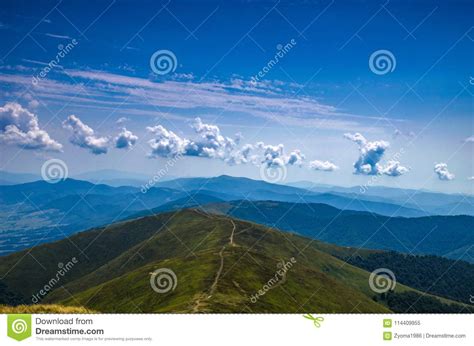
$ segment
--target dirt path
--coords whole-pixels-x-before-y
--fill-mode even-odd
[[[224,258],[223,253],[226,247],[226,245],[224,245],[219,253],[220,259],[220,266],[216,274],[215,280],[211,286],[209,295],[207,298],[207,299],[211,298],[214,293],[221,274],[224,266]]]
[[[229,239],[229,243],[224,244],[219,253],[220,265],[213,282],[209,290],[209,293],[207,297],[201,296],[197,299],[193,308],[193,312],[199,312],[199,309],[205,304],[201,301],[204,299],[210,299],[215,292],[221,275],[224,267],[224,252],[227,246],[236,246],[236,243],[234,241],[234,236],[236,228],[235,222],[231,219],[228,220],[232,223],[232,230]],[[210,215],[206,215],[207,217],[214,218]],[[197,213],[201,214],[200,212]]]
[[[234,241],[234,234],[236,229],[236,225],[232,219],[230,219],[230,223],[231,222],[233,227],[232,230],[231,234],[229,238],[229,244],[225,244],[221,249],[219,253],[220,261],[220,266],[216,274],[215,280],[211,286],[209,291],[209,295],[207,299],[211,298],[214,293],[221,275],[223,270],[224,264],[224,252],[227,246],[227,245],[234,246],[236,245]]]
[[[234,235],[236,228],[236,226],[233,220],[231,219],[230,218],[231,224],[232,222],[233,227],[230,238],[230,244],[231,246],[235,246],[234,239]]]
[[[201,301],[206,298],[205,295],[201,294],[200,295],[195,302],[195,304],[192,311],[194,313],[200,312],[199,311],[205,304]]]

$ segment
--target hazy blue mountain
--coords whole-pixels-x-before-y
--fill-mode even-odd
[[[411,209],[417,209],[425,212],[425,214],[438,215],[469,215],[474,216],[474,196],[463,194],[447,194],[423,190],[403,189],[380,186],[374,186],[366,188],[357,187],[340,187],[328,185],[315,184],[306,181],[290,183],[288,185],[294,187],[304,188],[316,193],[331,193],[346,197],[385,203],[403,205]]]
[[[224,202],[225,201],[214,196],[199,192],[197,192],[189,196],[187,196],[164,204],[150,210],[145,210],[132,215],[124,219],[132,219],[155,214],[189,208],[195,207],[206,206],[206,205]]]
[[[0,171],[0,185],[9,185],[18,184],[35,181],[41,179],[40,175],[26,173],[10,172],[4,171]]]
[[[70,179],[54,184],[49,183],[42,180],[23,184],[4,186],[0,189],[0,255],[40,243],[63,238],[71,233],[139,215],[224,201],[246,200],[254,202],[265,200],[305,204],[325,204],[346,211],[359,211],[371,217],[370,213],[391,216],[416,217],[427,215],[420,210],[380,201],[358,199],[353,196],[333,193],[319,193],[303,189],[244,178],[222,176],[213,178],[187,178],[158,183],[143,193],[140,187],[127,186],[115,187],[104,184],[95,184],[85,181]],[[457,248],[450,248],[449,251],[456,253]],[[301,222],[306,223],[304,217]]]
[[[319,193],[299,188],[283,185],[267,183],[267,182],[245,178],[226,176],[226,175],[212,178],[183,178],[160,183],[156,186],[166,187],[184,191],[199,190],[203,189],[216,192],[223,192],[232,195],[233,199],[262,200],[270,200],[290,202],[323,203],[342,209],[361,211],[367,211],[383,215],[413,217],[429,215],[427,213],[414,208],[410,208],[392,203],[378,202],[328,193]]]
[[[54,184],[50,183],[43,180],[22,184],[7,186],[3,186],[0,190],[0,202],[6,204],[22,202],[27,201],[25,202],[41,203],[64,196],[76,194],[83,194],[81,195],[92,193],[96,194],[111,195],[132,192],[138,192],[139,189],[132,187],[122,187],[116,188],[103,184],[97,185],[89,182],[71,179],[67,179]]]
[[[111,180],[118,179],[127,179],[143,181],[148,181],[151,176],[147,175],[134,172],[128,172],[110,169],[105,169],[101,170],[93,171],[86,172],[72,176],[76,179],[91,181]]]
[[[116,187],[121,186],[130,186],[141,187],[148,183],[149,181],[153,179],[153,174],[145,174],[133,172],[126,171],[122,171],[110,169],[104,169],[102,170],[92,171],[83,173],[73,176],[73,178],[81,180],[85,180],[94,183],[98,183],[105,184]],[[163,177],[160,177],[159,181],[165,181],[176,178],[168,175]]]
[[[97,185],[84,181],[69,179],[53,184],[43,181],[7,186],[3,186],[0,190],[0,256],[40,243],[61,239],[75,232],[113,222],[145,210],[151,209],[178,199],[182,199],[188,196],[188,192],[174,190],[166,188],[152,188],[143,194],[139,188],[133,187],[113,187],[103,184]],[[216,202],[222,199],[216,199],[205,202]]]

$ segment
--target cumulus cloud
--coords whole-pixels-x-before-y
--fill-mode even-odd
[[[103,154],[107,153],[108,149],[109,142],[109,138],[96,136],[94,130],[90,127],[82,122],[79,118],[74,115],[70,115],[63,123],[63,127],[73,132],[70,138],[70,142],[75,145],[86,149],[90,150],[90,152],[96,155]]]
[[[269,167],[281,167],[285,165],[284,148],[283,144],[273,145],[267,145],[262,142],[258,142],[256,146],[263,151],[263,155],[261,163]]]
[[[401,165],[399,161],[393,160],[391,160],[387,162],[387,163],[383,168],[382,166],[381,173],[382,173],[386,175],[395,177],[398,176],[402,175],[408,172],[410,170],[409,169]]]
[[[234,139],[224,136],[221,132],[219,127],[215,125],[203,123],[200,118],[196,118],[191,126],[197,137],[192,139],[182,137],[160,125],[146,128],[155,136],[148,143],[151,149],[150,157],[173,157],[178,155],[202,157],[222,160],[230,165],[235,165],[251,163],[257,165],[263,164],[268,167],[279,167],[287,165],[296,165],[301,166],[305,158],[301,151],[297,149],[292,151],[289,155],[285,155],[283,144],[273,145],[268,145],[263,142],[259,142],[255,144],[246,144],[239,146],[242,137],[240,134],[236,134]]]
[[[147,127],[147,130],[156,135],[155,138],[149,141],[149,145],[152,150],[150,156],[155,156],[172,157],[177,155],[194,156],[210,158],[215,158],[225,160],[230,159],[231,155],[236,148],[237,144],[233,139],[222,135],[218,126],[203,123],[200,118],[196,118],[191,126],[197,135],[197,139],[192,139],[182,138],[173,132],[160,125],[152,127]],[[237,157],[238,153],[234,153],[234,159],[232,159],[234,163],[241,162],[244,157]],[[246,155],[245,152],[240,155]]]
[[[440,180],[445,181],[449,181],[454,179],[455,177],[455,175],[449,172],[448,168],[446,163],[439,163],[434,165],[434,172],[435,172]]]
[[[138,137],[134,135],[131,131],[128,130],[124,127],[118,135],[114,138],[115,146],[116,148],[121,149],[126,149],[131,147],[135,144],[138,139]]]
[[[469,177],[467,179],[471,181],[473,181],[474,180],[474,176]]]
[[[350,140],[362,146],[363,144],[364,146],[367,141],[366,139],[362,134],[358,133],[353,134],[349,133],[345,133],[344,136],[345,138]]]
[[[149,141],[148,143],[152,151],[151,150],[150,157],[173,157],[185,154],[192,145],[191,141],[187,139],[182,138],[173,132],[168,130],[161,125],[159,125],[152,127],[147,127],[147,130],[155,135],[155,138]]]
[[[390,176],[399,176],[408,172],[408,168],[401,166],[400,162],[393,160],[389,161],[385,167],[380,162],[390,145],[387,141],[382,140],[374,141],[368,141],[361,133],[350,134],[352,133],[345,133],[344,137],[358,144],[359,148],[359,158],[354,164],[355,174],[374,175],[384,174]]]
[[[2,107],[0,107],[0,142],[11,145],[15,145],[25,149],[34,149],[50,151],[61,151],[62,145],[56,141],[50,138],[49,134],[45,131],[40,129],[38,117],[17,103],[7,103]]]
[[[338,169],[339,167],[333,163],[329,161],[325,161],[315,160],[310,162],[309,163],[309,167],[314,170],[321,171],[334,171]]]
[[[297,149],[290,153],[288,157],[287,162],[290,165],[296,165],[301,166],[303,163],[305,159],[305,155],[301,153],[301,151]]]
[[[192,127],[199,136],[199,140],[195,141],[194,145],[197,149],[195,154],[198,156],[213,158],[225,159],[231,151],[236,148],[236,142],[230,138],[222,135],[218,126],[203,123],[199,117],[195,119]]]
[[[251,161],[256,164],[262,164],[269,168],[272,167],[281,167],[287,165],[302,166],[306,158],[304,154],[298,149],[291,151],[289,155],[285,154],[284,144],[273,145],[269,145],[262,142],[256,142],[255,148],[260,152],[259,155],[254,155]]]
[[[245,144],[241,149],[234,151],[230,153],[228,158],[225,161],[230,165],[234,165],[245,164],[250,162],[255,163],[258,159],[259,158],[255,155],[251,155],[252,150],[254,150],[254,146],[250,144]]]

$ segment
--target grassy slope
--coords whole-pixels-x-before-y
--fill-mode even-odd
[[[39,304],[37,305],[21,305],[13,307],[12,306],[0,305],[0,313],[3,314],[17,313],[38,314],[44,313],[47,314],[57,314],[61,313],[66,314],[75,314],[79,313],[84,314],[98,313],[92,310],[81,307],[71,306],[66,306],[54,304]]]
[[[349,250],[274,230],[244,221],[230,219],[222,216],[212,216],[193,210],[186,210],[175,213],[162,214],[113,225],[108,228],[81,233],[68,239],[34,248],[31,253],[34,257],[22,253],[5,257],[0,262],[0,269],[12,268],[5,280],[6,284],[28,297],[46,282],[57,269],[57,263],[74,256],[81,260],[60,282],[66,289],[58,288],[46,297],[45,302],[83,307],[103,312],[283,312],[309,311],[332,312],[388,312],[387,307],[372,300],[373,293],[368,286],[368,272],[345,263],[331,255]],[[150,286],[150,273],[159,268],[171,268],[176,274],[179,282],[175,291],[164,294],[155,293]],[[288,261],[293,255],[298,261],[289,271],[284,283],[270,290],[254,304],[248,298],[257,292],[276,272],[278,263],[283,260]],[[210,290],[221,265],[220,253],[223,248],[223,268],[214,290]],[[234,244],[229,244],[234,222],[235,223]],[[40,271],[34,258],[44,265],[46,270]],[[402,292],[410,289],[397,284],[397,291]],[[82,256],[73,244],[83,249],[88,246]],[[298,254],[299,250],[307,247],[302,256]],[[14,265],[23,254],[23,260]]]
[[[48,301],[58,301],[68,305],[78,304],[102,311],[113,312],[192,312],[236,312],[240,311],[267,312],[289,312],[313,310],[332,312],[354,311],[387,312],[388,308],[371,300],[372,293],[367,285],[368,273],[358,268],[348,265],[332,256],[317,250],[320,243],[312,242],[302,257],[297,255],[299,249],[303,249],[309,240],[242,221],[235,221],[236,227],[233,247],[228,244],[232,228],[231,220],[223,217],[207,216],[196,212],[186,211],[176,216],[164,231],[136,246],[90,274],[66,286],[67,291],[59,289],[48,297]],[[271,290],[254,304],[249,301],[250,296],[258,291],[276,272],[278,263],[282,260],[288,261],[293,255],[297,258],[297,262],[288,274],[284,284]],[[174,293],[156,294],[149,285],[150,271],[163,267],[172,269],[178,277],[178,285]],[[210,289],[220,265],[219,252],[225,244],[224,267],[214,295],[209,298]]]
[[[147,239],[160,230],[172,214],[167,214],[159,217],[151,217],[135,220],[133,224],[127,223],[117,223],[104,228],[99,228],[76,234],[66,239],[51,243],[44,244],[0,258],[0,276],[5,284],[12,290],[24,296],[25,303],[29,303],[32,295],[37,293],[50,279],[55,277],[58,271],[58,263],[66,264],[75,256],[79,262],[60,281],[61,285],[86,275],[119,255],[131,247]]]

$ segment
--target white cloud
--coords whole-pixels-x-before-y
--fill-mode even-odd
[[[129,118],[125,117],[119,117],[121,118],[117,119],[116,124],[118,125],[122,125],[126,122],[130,120]]]
[[[371,142],[367,141],[365,137],[359,133],[352,134],[346,133],[344,137],[358,144],[359,148],[360,155],[357,161],[354,163],[355,173],[358,174],[375,175],[380,173],[382,167],[379,163],[383,156],[385,152],[389,147],[389,143],[383,140],[379,141],[375,141]]]
[[[389,161],[386,166],[381,165],[380,162],[390,145],[389,142],[383,140],[373,141],[368,141],[361,133],[350,134],[352,133],[347,133],[343,136],[359,145],[359,158],[354,164],[355,174],[374,175],[383,174],[394,177],[402,175],[409,171],[407,167],[401,166],[400,162],[393,160]]]
[[[274,146],[272,145],[266,145],[262,142],[258,142],[256,146],[259,149],[263,150],[263,157],[260,163],[264,164],[268,167],[281,167],[285,165],[284,148],[284,144],[279,144]]]
[[[61,151],[62,145],[56,141],[50,138],[49,134],[45,131],[39,128],[39,124],[38,117],[17,103],[7,103],[2,107],[0,107],[0,142],[11,145],[15,145],[25,149],[36,149],[50,151]]]
[[[474,136],[469,136],[471,137],[467,137],[464,141],[464,142],[469,143],[474,143]]]
[[[298,149],[296,149],[289,154],[287,162],[290,165],[295,165],[300,166],[302,165],[304,160],[305,160],[305,155],[301,153],[302,152]]]
[[[305,159],[305,155],[298,149],[291,151],[289,155],[285,155],[284,144],[272,145],[268,145],[263,142],[258,142],[254,147],[261,152],[261,156],[257,155],[253,156],[252,162],[256,164],[263,164],[269,168],[274,167],[281,167],[287,165],[295,165],[301,167]]]
[[[138,137],[134,135],[131,131],[127,130],[124,126],[119,134],[115,137],[114,141],[115,143],[115,147],[119,149],[132,147],[136,142],[138,139]]]
[[[153,157],[160,156],[166,157],[179,155],[221,159],[231,164],[238,164],[248,162],[248,156],[253,147],[251,146],[244,146],[242,150],[237,150],[237,146],[236,141],[228,137],[223,136],[218,126],[204,123],[200,118],[196,118],[191,126],[197,135],[197,139],[192,139],[182,138],[173,132],[160,125],[152,127],[147,127],[147,130],[155,134],[155,138],[149,141],[149,145],[152,151],[149,155]]]
[[[350,134],[352,133],[347,133],[343,135],[345,136],[344,137],[362,146],[363,145],[367,142],[366,138],[361,134],[360,133]]]
[[[178,155],[204,157],[222,160],[230,165],[235,165],[251,163],[257,165],[263,164],[269,167],[279,167],[287,165],[301,165],[305,157],[298,149],[294,150],[287,156],[284,152],[284,148],[283,144],[275,145],[267,145],[263,142],[259,142],[255,145],[249,144],[245,144],[239,147],[242,136],[236,133],[235,139],[224,136],[221,132],[219,127],[215,125],[203,123],[200,118],[196,118],[191,126],[196,134],[196,138],[191,139],[181,137],[173,132],[160,125],[152,127],[147,127],[147,130],[154,134],[155,138],[151,139],[148,143],[151,149],[150,157],[173,157]]]
[[[197,149],[196,155],[204,157],[225,159],[230,152],[235,149],[236,145],[235,141],[228,137],[222,136],[219,127],[215,125],[205,124],[199,117],[195,119],[192,127],[200,137],[194,144]]]
[[[386,175],[396,177],[396,176],[400,176],[408,172],[410,170],[409,169],[401,165],[399,161],[393,160],[391,160],[387,162],[387,164],[381,169],[381,173]]]
[[[71,39],[71,37],[67,35],[56,34],[50,33],[45,33],[45,35],[53,38],[64,39]]]
[[[437,175],[440,180],[447,181],[453,180],[455,177],[455,175],[449,172],[448,168],[446,163],[439,163],[434,165],[434,171]]]
[[[333,171],[338,169],[339,167],[333,163],[329,161],[325,161],[316,160],[309,162],[309,164],[310,169],[311,169],[319,171]]]
[[[402,130],[396,129],[395,130],[393,134],[393,138],[395,139],[399,137],[399,136],[403,136],[408,138],[412,138],[416,137],[416,135],[413,131],[405,132],[407,133],[400,131]]]
[[[471,181],[474,180],[474,176],[472,176],[470,177],[466,178]]]
[[[230,153],[228,158],[225,161],[230,165],[234,165],[245,164],[250,162],[255,163],[258,159],[256,155],[252,156],[250,155],[252,150],[254,150],[254,146],[250,144],[245,144],[242,148],[242,149],[237,150]]]
[[[291,83],[286,83],[279,81],[263,81],[253,85],[248,81],[236,78],[229,81],[207,80],[208,81],[163,79],[153,80],[98,71],[85,70],[57,70],[75,79],[79,83],[72,83],[67,80],[42,80],[41,87],[34,92],[44,102],[59,104],[66,102],[72,106],[116,110],[118,105],[123,111],[145,113],[149,114],[159,108],[165,111],[172,109],[173,115],[181,120],[187,119],[189,112],[198,108],[206,108],[206,112],[217,112],[221,114],[241,114],[245,116],[259,118],[291,126],[309,126],[321,128],[339,129],[368,130],[364,125],[365,121],[379,120],[381,117],[347,113],[337,107],[312,97],[303,96],[297,97],[290,96],[292,92],[302,87]],[[31,86],[31,77],[24,74],[0,74],[0,84]],[[392,122],[402,122],[406,120],[391,118]],[[77,94],[85,95],[77,98]],[[123,102],[125,95],[127,102]]]
[[[71,143],[80,147],[90,150],[90,152],[96,155],[103,154],[107,153],[108,149],[109,142],[109,138],[105,137],[100,137],[96,136],[94,130],[90,127],[82,122],[79,118],[74,115],[70,115],[63,123],[63,127],[73,132],[70,138]]]
[[[152,150],[150,154],[151,157],[173,157],[185,154],[188,149],[191,145],[191,142],[188,140],[180,137],[173,132],[168,130],[161,125],[159,125],[152,127],[147,127],[147,130],[155,135],[155,138],[147,142]]]

